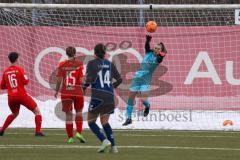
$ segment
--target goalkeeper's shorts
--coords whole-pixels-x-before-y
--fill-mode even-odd
[[[132,81],[132,83],[130,87],[130,91],[135,92],[147,92],[151,90],[151,88],[150,81],[146,80],[142,78],[134,78]]]

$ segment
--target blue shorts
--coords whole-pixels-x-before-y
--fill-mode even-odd
[[[134,78],[132,81],[132,83],[130,87],[130,91],[135,92],[147,92],[151,90],[151,86],[149,81],[144,80],[141,78]]]
[[[112,96],[104,97],[104,93],[103,96],[100,98],[102,99],[96,98],[91,97],[91,100],[89,104],[88,112],[95,114],[99,114],[103,115],[106,114],[110,114],[114,113],[115,106],[114,97]]]

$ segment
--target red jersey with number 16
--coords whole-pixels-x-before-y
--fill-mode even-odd
[[[83,70],[83,65],[81,61],[75,60],[68,60],[61,62],[58,67],[58,71],[57,76],[62,78],[63,79],[61,89],[61,93],[62,95],[71,96],[76,96],[83,95],[82,88]]]
[[[7,89],[8,91],[8,96],[19,96],[26,95],[27,93],[24,87],[24,86],[28,84],[29,80],[25,74],[24,75],[24,71],[21,67],[17,66],[9,66],[4,72],[2,78],[1,85],[1,89]]]

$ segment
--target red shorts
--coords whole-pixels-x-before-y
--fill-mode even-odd
[[[33,99],[33,98],[28,95],[24,95],[20,96],[8,96],[8,104],[12,113],[18,113],[20,108],[20,105],[22,105],[29,109],[29,110],[33,111],[37,106],[36,102]]]
[[[70,96],[62,95],[61,97],[62,107],[62,111],[64,112],[68,112],[72,111],[73,108],[73,106],[76,112],[82,111],[84,104],[84,97],[82,96]]]

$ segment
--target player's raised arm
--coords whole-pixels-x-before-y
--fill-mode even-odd
[[[114,64],[112,62],[112,69],[111,67],[112,75],[113,77],[116,81],[112,84],[114,88],[117,88],[122,82],[122,78],[120,74]]]
[[[150,44],[150,42],[152,38],[150,35],[146,35],[145,48],[145,52],[147,53],[151,51]]]

